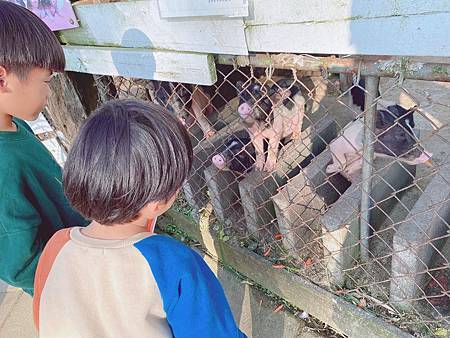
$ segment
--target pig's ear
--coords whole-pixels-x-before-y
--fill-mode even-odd
[[[414,112],[410,112],[409,114],[404,117],[404,120],[407,125],[411,128],[414,128],[415,126],[414,118],[413,113]]]
[[[384,125],[388,124],[389,120],[389,116],[387,116],[387,114],[391,114],[390,113],[383,110],[379,110],[378,113],[380,117],[380,121],[382,126],[386,126]]]
[[[389,116],[388,116],[390,113],[384,110],[377,110],[376,127],[378,129],[384,129],[389,123]]]

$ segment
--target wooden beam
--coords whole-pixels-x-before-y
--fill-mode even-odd
[[[251,12],[252,15],[245,20],[248,25],[265,25],[285,23],[314,23],[363,19],[374,19],[386,17],[407,16],[411,16],[443,12],[444,13],[450,11],[450,3],[446,0],[424,0],[419,2],[415,2],[408,0],[379,0],[375,1],[345,0],[284,0],[281,6],[279,2],[271,0],[250,0]]]
[[[361,75],[369,76],[390,77],[397,77],[401,75],[406,79],[434,81],[450,82],[450,57],[436,58],[406,57],[378,56],[358,56],[345,58],[327,57],[314,57],[306,55],[286,54],[269,54],[255,53],[248,56],[238,56],[220,55],[216,57],[216,62],[220,64],[238,65],[242,67],[251,65],[257,67],[271,67],[279,69],[295,69],[301,71],[317,71],[326,70],[331,73],[348,74],[360,72]],[[434,60],[437,63],[429,63]]]
[[[165,18],[188,17],[218,16],[229,17],[244,17],[248,16],[248,2],[244,0],[230,0],[224,1],[198,0],[194,1],[178,0],[165,0],[159,2],[161,17]]]
[[[404,337],[412,338],[412,336],[389,324],[369,313],[362,310],[301,277],[280,269],[275,270],[270,262],[246,249],[231,245],[218,239],[215,234],[199,226],[185,216],[171,210],[164,214],[168,217],[160,220],[157,225],[163,229],[170,224],[175,224],[186,233],[200,242],[212,256],[235,269],[258,284],[303,310],[342,333],[350,337]]]
[[[143,49],[76,46],[63,46],[66,58],[66,70],[78,72],[103,75],[120,76],[144,79],[179,82],[199,84],[202,85],[211,85],[216,82],[217,77],[213,55],[194,53],[188,53]]]
[[[244,30],[244,23],[242,18],[201,18],[167,19],[161,18],[157,0],[148,0],[146,1],[137,1],[91,4],[75,4],[74,9],[80,22],[80,28],[60,32],[60,38],[62,42],[75,45],[110,46],[140,48],[165,49],[179,51],[187,51],[205,53],[216,53],[240,55],[248,54]]]
[[[450,46],[446,34],[450,29],[450,3],[445,0],[426,0],[418,2],[407,0],[380,0],[375,2],[343,0],[285,0],[282,5],[271,0],[250,0],[249,16],[244,20],[240,18],[229,18],[213,16],[205,17],[162,18],[160,12],[157,0],[148,0],[93,4],[80,3],[73,6],[80,21],[80,28],[59,32],[62,42],[78,45],[109,46],[162,49],[208,53],[239,55],[247,55],[248,51],[261,52],[340,54],[437,56],[450,56]],[[162,8],[163,15],[178,16],[186,16],[190,10],[192,15],[207,15],[208,11],[195,6],[186,7],[184,1],[178,12],[168,12]],[[221,13],[221,9],[210,14],[216,15]],[[244,14],[237,10],[238,15]]]
[[[308,53],[331,54],[397,55],[436,56],[449,56],[450,50],[447,34],[450,29],[450,2],[443,0],[413,2],[408,0],[389,1],[385,0],[370,2],[365,1],[303,0],[285,0],[282,6],[271,0],[252,1],[251,17],[245,20],[247,26],[246,33],[249,51],[256,52]]]

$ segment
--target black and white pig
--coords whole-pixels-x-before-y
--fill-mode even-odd
[[[221,148],[221,151],[212,157],[212,163],[220,170],[229,170],[241,174],[249,173],[253,169],[255,161],[255,149],[251,141],[251,137],[247,131],[244,130],[228,137]]]
[[[150,81],[152,88],[148,88],[157,103],[168,108],[171,111],[176,114],[179,119],[185,124],[189,125],[189,121],[191,117],[194,117],[196,122],[198,123],[205,137],[208,138],[214,135],[216,131],[205,115],[209,115],[214,110],[210,103],[211,97],[207,91],[198,86],[194,87],[189,85],[178,85],[170,82]]]
[[[255,148],[256,158],[255,169],[270,172],[274,171],[276,166],[280,141],[286,138],[296,139],[300,137],[305,110],[305,99],[301,93],[300,88],[294,84],[294,80],[283,79],[278,81],[272,86],[263,85],[255,81],[245,83],[241,82],[237,82],[236,86],[240,100],[240,104],[238,110],[240,116],[247,128],[250,134],[251,140]],[[268,140],[267,160],[265,157],[264,150],[264,139]]]
[[[414,165],[424,163],[431,164],[432,153],[426,151],[419,143],[419,141],[414,132],[414,122],[413,115],[415,107],[408,110],[398,105],[393,105],[384,110],[377,110],[375,134],[377,138],[374,147],[375,157],[396,157],[403,162]],[[326,173],[330,174],[339,172],[350,181],[354,180],[355,175],[362,167],[363,132],[364,126],[362,118],[358,118],[347,125],[344,129],[342,135],[330,143],[330,150],[332,154],[332,163],[327,166]]]

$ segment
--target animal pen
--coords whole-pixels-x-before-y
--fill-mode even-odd
[[[151,0],[93,4],[82,2],[73,4],[81,27],[58,33],[66,53],[68,76],[58,76],[51,85],[57,94],[50,100],[46,114],[52,125],[70,141],[83,119],[99,104],[115,98],[136,98],[164,105],[183,120],[191,135],[194,148],[194,163],[192,171],[175,206],[159,224],[163,230],[173,229],[173,224],[205,247],[210,254],[287,302],[295,309],[305,311],[343,335],[351,337],[424,337],[445,336],[450,330],[450,74],[450,47],[447,36],[450,31],[450,5],[444,0],[415,3],[406,0],[388,1],[327,0],[315,1],[198,1],[197,6],[178,1],[155,1]],[[267,114],[252,124],[244,119],[257,111]]]

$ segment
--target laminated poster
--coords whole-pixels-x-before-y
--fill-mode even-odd
[[[69,0],[8,0],[26,8],[34,13],[43,20],[52,31],[55,31],[79,27],[76,17],[71,4]]]

